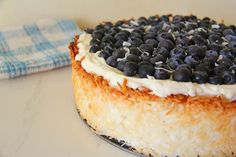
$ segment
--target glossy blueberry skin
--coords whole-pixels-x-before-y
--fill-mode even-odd
[[[200,63],[200,61],[198,57],[196,56],[188,55],[190,56],[187,56],[184,60],[184,62],[191,66],[192,67],[194,67]]]
[[[142,65],[142,63],[140,66],[139,64],[138,71],[138,76],[142,78],[146,78],[148,76],[146,75],[152,76],[154,71],[154,69],[152,65],[148,65],[146,64]]]
[[[141,51],[137,48],[136,47],[132,47],[128,50],[130,50],[130,54],[134,54],[138,56],[141,55]]]
[[[173,42],[174,42],[174,38],[173,37],[170,33],[164,32],[160,34],[159,34],[157,38],[159,41],[165,39],[163,40],[167,39],[165,40],[169,40]]]
[[[159,54],[163,56],[163,58],[164,56],[166,60],[169,55],[169,53],[167,49],[163,47],[159,47],[161,48],[154,49],[153,54],[155,55]]]
[[[134,62],[130,61],[128,61],[125,65],[123,69],[123,71],[126,76],[135,76],[138,70],[138,64]]]
[[[222,77],[220,75],[217,75],[209,77],[208,82],[211,84],[216,84],[214,85],[218,84],[222,84],[223,82]]]
[[[113,67],[116,67],[117,63],[117,58],[113,56],[111,56],[107,58],[106,61],[107,64]]]
[[[232,72],[228,71],[224,71],[222,74],[223,83],[226,84],[234,84],[236,82],[236,78],[234,74]]]
[[[157,40],[153,39],[147,39],[146,41],[145,39],[145,44],[153,45],[151,46],[153,47],[157,47],[158,45],[158,44]]]
[[[134,54],[130,54],[129,57],[128,55],[126,59],[129,61],[132,61],[137,63],[141,61],[141,57],[139,57],[139,56]]]
[[[142,52],[145,52],[152,53],[154,49],[152,45],[148,44],[141,44],[139,47]]]
[[[150,59],[150,64],[151,62],[154,66],[157,62],[165,62],[165,57],[159,54],[151,58]]]
[[[177,58],[184,59],[186,56],[187,55],[185,51],[182,47],[177,47],[173,49],[170,51],[170,56],[174,58]]]
[[[117,58],[121,58],[125,57],[125,55],[126,51],[123,49],[118,49],[114,51],[113,51],[112,55]]]
[[[181,68],[179,69],[174,71],[172,76],[173,80],[177,81],[178,82],[189,82],[191,81],[192,73],[188,68]]]
[[[218,58],[218,52],[213,50],[209,50],[207,51],[206,52],[206,57],[211,57],[215,59],[216,61]]]
[[[133,40],[132,38],[130,44],[131,42],[131,46],[136,47],[141,46],[139,45],[143,44],[143,41],[142,40],[138,38],[134,38]]]
[[[233,30],[229,28],[230,29],[225,29],[223,32],[224,36],[231,35],[236,35],[236,33],[233,31],[235,30]]]
[[[205,57],[205,53],[206,53],[203,47],[196,45],[193,45],[189,46],[187,50],[189,54],[194,55],[192,56],[196,56],[200,59],[201,59]]]
[[[169,71],[161,69],[156,69],[154,73],[154,77],[157,79],[161,80],[165,80],[170,78],[171,74]]]
[[[177,58],[171,58],[167,60],[167,65],[171,67],[173,69],[177,68],[179,65],[183,64],[183,61],[181,59]]]
[[[193,81],[199,83],[199,84],[206,83],[207,82],[209,77],[207,73],[208,72],[202,71],[196,71],[194,72],[193,73]]]
[[[209,75],[213,74],[213,69],[211,68],[212,67],[207,64],[201,63],[199,64],[195,67],[195,71],[203,71],[207,73]]]
[[[158,47],[163,47],[167,49],[168,51],[172,50],[175,46],[173,42],[171,40],[165,39],[161,39],[159,42]]]
[[[116,34],[115,37],[116,40],[120,40],[127,41],[128,39],[128,35],[124,32],[120,32]]]

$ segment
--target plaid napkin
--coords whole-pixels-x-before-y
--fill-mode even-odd
[[[12,78],[29,74],[34,73],[45,71],[65,66],[70,64],[70,58],[68,48],[69,43],[73,38],[75,34],[79,34],[82,32],[73,21],[69,20],[41,20],[35,23],[18,27],[10,28],[4,30],[0,30],[0,78]]]

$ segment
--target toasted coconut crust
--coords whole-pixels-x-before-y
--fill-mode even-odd
[[[128,145],[134,147],[137,151],[146,155],[159,156],[175,156],[192,157],[196,156],[211,157],[219,157],[226,156],[231,157],[236,156],[236,102],[231,102],[222,97],[187,96],[183,95],[171,95],[164,98],[150,94],[150,89],[132,89],[126,86],[128,80],[124,80],[123,84],[118,84],[117,88],[109,86],[108,81],[101,76],[86,72],[81,65],[82,59],[76,62],[75,56],[78,52],[77,41],[78,43],[78,35],[74,41],[69,45],[72,63],[72,78],[74,90],[74,94],[77,107],[80,111],[81,116],[95,129],[98,134],[109,136],[117,139],[126,141]]]

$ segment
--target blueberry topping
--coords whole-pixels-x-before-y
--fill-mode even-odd
[[[178,69],[173,72],[173,77],[172,75],[173,79],[174,80],[178,82],[187,82],[191,81],[192,73],[188,68],[180,68]]]
[[[107,64],[113,67],[116,67],[117,63],[117,58],[115,56],[111,56],[107,58],[106,61]]]
[[[123,71],[126,76],[135,76],[138,70],[138,64],[134,62],[130,61],[128,61],[124,66]]]
[[[146,78],[148,76],[146,75],[152,76],[153,74],[154,69],[152,65],[144,64],[145,65],[141,65],[143,64],[139,65],[138,70],[138,76],[142,78]]]
[[[236,84],[236,26],[232,25],[228,26],[222,23],[218,23],[208,17],[205,17],[201,19],[193,15],[188,16],[174,15],[165,15],[161,16],[156,15],[148,17],[141,17],[136,20],[134,19],[117,21],[116,23],[106,22],[101,23],[93,29],[85,29],[86,33],[90,34],[92,38],[89,43],[89,53],[98,53],[99,57],[104,58],[106,64],[119,70],[126,75],[144,78],[148,76],[153,76],[157,79],[168,79],[180,82],[187,82],[191,81],[200,84],[204,83],[217,84]]]
[[[204,83],[206,83],[208,80],[208,76],[207,72],[203,71],[195,71],[193,74],[193,81],[201,84]]]

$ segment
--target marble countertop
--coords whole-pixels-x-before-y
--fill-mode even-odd
[[[93,156],[100,157],[110,156],[119,157],[132,157],[133,155],[123,151],[104,141],[90,131],[80,118],[76,110],[73,97],[71,78],[71,71],[70,67],[67,67],[51,71],[27,76],[19,78],[6,80],[0,80],[0,157],[95,157]]]

